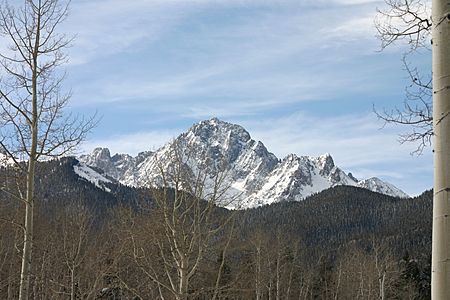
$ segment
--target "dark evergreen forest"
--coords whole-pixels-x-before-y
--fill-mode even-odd
[[[379,299],[383,293],[386,299],[430,299],[430,275],[432,194],[429,190],[418,197],[407,199],[394,198],[359,188],[342,186],[331,188],[299,202],[285,202],[242,211],[231,211],[213,206],[195,196],[175,190],[137,189],[113,183],[107,185],[109,193],[77,176],[73,171],[73,165],[79,163],[73,157],[39,164],[37,178],[36,215],[33,254],[32,299],[156,299]],[[0,194],[0,299],[17,299],[21,260],[23,207],[11,194],[20,193],[22,175],[10,169],[1,169],[0,174],[0,186],[5,191]]]

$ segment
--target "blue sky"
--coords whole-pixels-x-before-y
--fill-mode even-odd
[[[337,165],[359,178],[377,176],[394,184],[411,194],[417,194],[432,186],[432,150],[427,148],[421,157],[410,156],[416,145],[400,145],[397,141],[401,128],[389,126],[381,130],[382,124],[372,112],[372,106],[391,108],[404,100],[404,87],[409,84],[401,60],[404,49],[400,44],[379,53],[380,43],[375,37],[374,20],[377,7],[383,8],[383,1],[354,0],[162,0],[74,0],[71,5],[71,13],[62,30],[78,35],[70,51],[70,62],[67,66],[68,78],[65,84],[74,91],[70,110],[85,114],[97,111],[103,119],[83,146],[82,151],[89,151],[98,146],[109,147],[113,153],[122,152],[133,154],[158,147],[199,121],[215,117],[243,125],[255,139],[260,140],[280,158],[290,153],[315,156],[328,152],[332,154]],[[418,65],[427,66],[432,58],[427,51],[415,58]]]

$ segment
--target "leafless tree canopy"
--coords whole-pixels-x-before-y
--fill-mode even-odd
[[[189,290],[189,282],[194,279],[205,260],[211,247],[211,242],[221,235],[224,240],[221,255],[222,263],[217,272],[215,285],[211,290],[212,295],[210,299],[217,299],[220,290],[219,286],[230,241],[234,231],[234,213],[222,219],[217,213],[217,205],[227,203],[234,199],[228,199],[226,192],[230,188],[226,180],[226,172],[217,172],[211,179],[205,170],[208,166],[201,166],[195,171],[189,169],[188,165],[194,154],[194,149],[189,148],[182,152],[178,143],[173,141],[168,157],[157,162],[159,171],[158,181],[161,188],[153,191],[153,197],[156,205],[154,218],[159,221],[151,227],[161,235],[154,246],[161,260],[148,260],[149,250],[144,252],[145,246],[136,247],[140,242],[132,238],[134,261],[152,281],[156,282],[160,288],[160,296],[164,299],[162,290],[166,290],[178,300],[185,300],[194,295]],[[164,265],[163,276],[159,275],[156,271],[159,265]]]
[[[384,0],[388,9],[378,9],[378,15],[375,20],[376,28],[378,32],[378,38],[381,40],[383,49],[397,41],[406,40],[412,51],[420,47],[428,47],[432,24],[430,16],[431,11],[427,4],[426,0]]]
[[[82,140],[95,123],[93,118],[85,119],[63,114],[63,110],[67,105],[72,93],[62,91],[62,84],[66,73],[58,68],[69,60],[64,50],[69,46],[73,39],[58,31],[59,26],[67,16],[68,10],[68,3],[55,0],[40,0],[38,1],[26,1],[23,7],[15,7],[6,2],[1,2],[0,11],[0,32],[2,39],[9,42],[8,48],[0,52],[0,63],[1,67],[0,78],[0,142],[1,150],[6,152],[13,158],[17,160],[30,157],[31,153],[32,128],[33,124],[33,113],[37,113],[36,123],[37,131],[37,144],[36,159],[44,159],[63,155],[73,150]],[[36,91],[33,90],[33,74],[36,75]],[[37,106],[33,108],[33,94],[36,94]]]
[[[411,83],[405,90],[405,99],[402,106],[391,110],[384,109],[380,111],[374,108],[376,115],[387,124],[405,125],[411,129],[408,133],[399,135],[399,139],[400,143],[411,142],[419,143],[414,154],[421,154],[425,147],[431,145],[431,138],[433,134],[432,125],[433,120],[432,113],[432,87],[431,74],[425,76],[415,67],[409,62],[409,57],[420,49],[427,49],[424,51],[429,51],[432,21],[430,15],[430,8],[426,0],[385,0],[386,9],[378,9],[378,15],[375,21],[376,28],[378,32],[377,36],[381,42],[381,50],[397,42],[406,42],[408,48],[403,57],[404,69],[407,73]]]
[[[66,154],[73,150],[85,137],[88,132],[95,124],[94,117],[86,120],[62,113],[70,97],[70,92],[66,93],[62,92],[62,84],[65,74],[57,68],[68,61],[64,51],[70,44],[73,39],[59,32],[59,26],[67,16],[69,2],[57,0],[24,0],[21,6],[11,5],[6,1],[0,2],[0,34],[2,39],[9,42],[7,49],[0,49],[0,151],[6,153],[15,163],[26,179],[26,192],[18,191],[16,198],[25,206],[25,215],[23,225],[23,242],[22,261],[19,300],[27,300],[30,294],[29,287],[33,258],[32,258],[34,227],[35,180],[36,165],[38,161]],[[3,186],[0,190],[5,193]]]

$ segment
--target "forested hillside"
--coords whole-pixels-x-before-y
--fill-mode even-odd
[[[242,211],[231,211],[214,207],[209,210],[207,202],[176,190],[164,190],[136,189],[113,183],[102,189],[76,175],[72,169],[77,162],[73,157],[39,164],[38,169],[34,254],[35,260],[32,279],[32,299],[113,299],[182,299],[180,295],[186,295],[187,299],[379,299],[382,292],[390,299],[429,299],[431,236],[431,191],[412,199],[394,198],[359,188],[342,186],[328,189],[301,202],[285,202]],[[0,299],[13,299],[17,298],[20,269],[22,205],[13,199],[11,194],[2,192],[0,198]],[[11,193],[17,193],[21,182],[14,179],[15,172],[4,169],[0,173],[0,186]],[[186,287],[187,293],[179,292],[182,287]],[[177,203],[177,210],[169,210]],[[177,220],[167,224],[168,219]]]
[[[412,254],[428,253],[431,249],[431,226],[432,194],[430,190],[418,197],[407,199],[395,198],[360,188],[345,186],[337,186],[310,197],[300,202],[285,202],[250,210],[243,213],[243,218],[246,224],[243,228],[259,229],[274,234],[278,231],[286,235],[301,237],[304,245],[311,248],[311,255],[317,255],[329,250],[336,249],[349,242],[360,242],[368,244],[373,240],[382,241],[397,255],[401,255],[408,251]]]

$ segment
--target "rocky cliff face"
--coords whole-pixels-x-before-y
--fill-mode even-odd
[[[238,197],[238,201],[228,206],[236,208],[248,208],[281,201],[300,200],[310,195],[336,185],[345,185],[358,186],[390,195],[402,197],[409,197],[405,193],[392,185],[384,182],[377,178],[373,178],[359,182],[351,174],[347,174],[335,165],[330,153],[318,157],[300,156],[291,154],[281,160],[267,150],[263,143],[252,139],[250,135],[243,127],[213,118],[194,125],[186,132],[177,137],[174,141],[153,152],[144,152],[135,157],[125,154],[117,154],[111,157],[108,149],[102,148],[95,149],[91,154],[80,157],[80,161],[87,165],[102,169],[109,176],[124,184],[134,186],[147,186],[161,183],[161,169],[169,171],[175,158],[182,161],[185,167],[193,174],[197,174],[200,169],[206,173],[207,184],[212,184],[213,177],[220,173],[226,175],[226,184],[230,187],[227,191],[228,197]]]
[[[79,158],[80,162],[92,167],[100,169],[107,175],[124,184],[133,185],[136,180],[135,176],[136,176],[138,167],[146,158],[150,157],[153,153],[149,151],[139,153],[135,158],[127,154],[116,154],[111,157],[109,149],[105,148],[95,148],[91,154],[87,155],[83,155]]]

